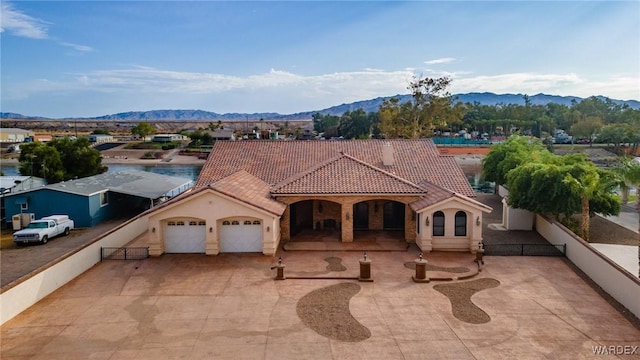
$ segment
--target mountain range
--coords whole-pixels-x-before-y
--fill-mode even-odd
[[[118,121],[155,120],[241,120],[250,119],[255,120],[259,119],[284,121],[291,120],[311,119],[314,113],[318,113],[322,115],[341,115],[348,111],[354,111],[361,108],[366,112],[377,111],[384,100],[398,97],[401,103],[411,100],[411,95],[407,94],[377,98],[338,105],[320,110],[316,110],[283,115],[278,113],[226,113],[222,114],[201,110],[158,110],[127,112],[90,118],[82,118],[89,120],[114,120]],[[525,105],[524,94],[498,94],[487,92],[473,92],[453,95],[457,102],[470,103],[478,103],[482,105],[514,104]],[[574,102],[580,102],[583,98],[572,96],[563,96],[541,94],[529,96],[530,104],[535,105],[545,105],[549,103],[554,103],[569,106]],[[25,115],[7,112],[0,112],[0,119],[49,119],[42,117]],[[640,101],[634,100],[610,100],[617,104],[626,105],[633,109],[640,109]],[[603,100],[606,97],[598,96]]]

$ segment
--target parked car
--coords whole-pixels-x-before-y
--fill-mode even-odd
[[[14,233],[13,236],[13,241],[18,245],[24,245],[30,243],[37,243],[46,244],[48,240],[60,235],[68,235],[73,228],[74,230],[74,222],[66,215],[50,215],[39,220],[35,220],[31,222],[23,229]]]

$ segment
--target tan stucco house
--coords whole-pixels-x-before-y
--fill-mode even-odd
[[[482,240],[482,215],[493,210],[473,199],[474,193],[460,167],[451,156],[440,155],[435,145],[428,139],[415,140],[294,141],[254,141],[216,142],[193,189],[152,210],[149,218],[150,254],[156,256],[166,253],[205,253],[211,255],[227,252],[256,252],[274,256],[281,242],[295,241],[312,232],[326,232],[331,241],[351,242],[367,236],[367,231],[392,231],[401,235],[406,242],[415,242],[422,251],[442,250],[449,251],[475,251]]]

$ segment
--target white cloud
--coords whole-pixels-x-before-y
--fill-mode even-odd
[[[484,91],[498,93],[536,93],[543,92],[548,93],[552,89],[578,89],[587,81],[574,74],[546,74],[524,73],[511,73],[496,75],[454,78],[452,86],[455,92],[460,93],[476,91]],[[580,96],[574,93],[570,95]]]
[[[446,58],[441,58],[425,61],[424,63],[428,65],[441,64],[445,64],[453,62],[457,60],[455,58],[445,57]]]
[[[61,45],[72,48],[73,49],[80,52],[89,52],[93,51],[93,48],[89,46],[81,45],[72,43],[64,42],[60,42],[60,46]]]
[[[44,21],[30,16],[18,10],[14,9],[12,5],[6,2],[2,2],[1,7],[0,28],[0,32],[7,30],[11,33],[17,36],[35,39],[45,39],[48,37],[47,30],[47,23]]]
[[[95,94],[101,94],[102,105],[107,113],[143,108],[195,108],[219,112],[278,112],[283,114],[324,109],[331,106],[379,97],[408,93],[407,86],[417,72],[408,70],[388,71],[376,69],[365,69],[358,71],[321,74],[307,76],[277,69],[247,76],[236,76],[212,73],[172,71],[141,66],[127,68],[71,74],[63,81],[41,79],[8,86],[3,94],[3,104],[44,97],[55,96],[57,104],[67,101],[75,105],[81,97],[96,98]],[[640,99],[638,92],[638,78],[633,76],[621,76],[611,79],[593,80],[573,73],[563,74],[515,73],[493,75],[471,76],[468,72],[456,71],[449,74],[453,77],[450,93],[482,92],[513,93],[567,95],[581,96],[602,95],[618,99]],[[73,114],[65,113],[59,116],[96,116],[105,114]],[[69,107],[60,106],[63,112],[68,111]]]

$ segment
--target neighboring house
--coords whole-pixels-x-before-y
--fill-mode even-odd
[[[27,130],[15,128],[0,128],[0,142],[7,142],[11,143],[20,142],[24,142],[26,138],[31,137],[29,136],[34,136],[34,132]]]
[[[157,134],[153,136],[152,141],[155,142],[166,142],[181,141],[189,139],[185,136],[180,134]]]
[[[192,180],[135,170],[126,170],[57,183],[26,191],[17,192],[5,195],[6,220],[10,222],[12,214],[27,213],[34,213],[36,218],[56,214],[65,214],[74,220],[76,227],[89,227],[94,226],[104,221],[125,216],[131,216],[136,215],[160,203],[189,189],[193,184]]]
[[[354,232],[366,235],[366,231],[395,231],[408,242],[414,242],[424,251],[440,250],[475,251],[482,240],[482,215],[493,210],[471,198],[475,195],[463,172],[453,157],[440,155],[431,139],[419,140],[292,141],[256,141],[216,142],[193,190],[153,209],[149,215],[150,254],[156,256],[166,253],[203,253],[214,255],[223,252],[260,252],[267,255],[274,255],[281,241],[293,241],[311,232],[324,231],[337,241],[354,242]]]
[[[1,228],[3,229],[12,222],[6,219],[11,219],[13,215],[20,214],[24,208],[15,213],[7,213],[5,206],[5,197],[13,193],[25,191],[36,188],[39,188],[47,184],[46,180],[42,178],[29,176],[0,176],[0,210]]]
[[[98,143],[109,142],[114,141],[114,137],[112,135],[102,134],[92,134],[88,136],[88,141],[94,143]]]
[[[209,132],[213,139],[214,140],[229,140],[233,141],[236,140],[236,134],[234,130],[229,128],[223,128],[221,129],[216,129],[215,131],[211,131]]]

